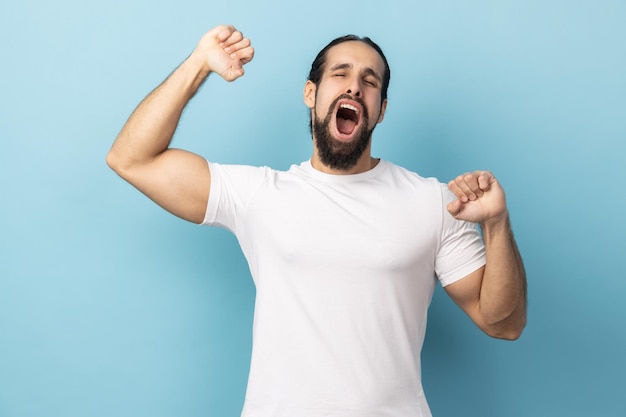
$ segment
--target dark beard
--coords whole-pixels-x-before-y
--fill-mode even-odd
[[[360,100],[350,96],[342,95],[335,100],[330,106],[327,115],[323,121],[317,118],[316,111],[314,115],[315,120],[312,127],[312,132],[321,162],[325,165],[333,169],[346,170],[355,166],[370,142],[371,136],[374,129],[368,130],[369,120],[367,109],[364,104]],[[349,98],[358,101],[361,105],[363,112],[360,130],[356,139],[350,142],[343,142],[338,140],[333,137],[330,131],[330,123],[332,117],[336,117],[335,110],[338,101],[344,98]]]

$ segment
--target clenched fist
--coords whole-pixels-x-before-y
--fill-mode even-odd
[[[233,26],[229,25],[222,25],[214,28],[207,32],[200,40],[194,52],[203,59],[208,70],[218,74],[227,81],[233,81],[245,74],[243,66],[252,60],[254,55],[254,50],[249,39],[243,36],[243,34]]]
[[[477,171],[460,175],[448,183],[448,187],[455,195],[457,199],[448,204],[447,210],[457,219],[482,224],[505,219],[508,215],[504,191],[492,173],[488,171]]]

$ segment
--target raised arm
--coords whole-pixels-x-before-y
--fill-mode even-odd
[[[496,179],[490,172],[480,171],[459,176],[448,184],[449,189],[456,195],[457,199],[448,205],[448,210],[455,218],[481,224],[486,247],[486,265],[482,268],[463,279],[445,287],[446,291],[452,298],[484,332],[494,337],[506,339],[515,339],[520,336],[526,323],[526,306],[527,302],[526,281],[524,266],[512,233],[504,192]]]
[[[233,81],[244,74],[243,66],[253,58],[254,52],[249,40],[233,26],[218,26],[205,34],[189,57],[160,85],[145,98],[133,112],[119,134],[107,156],[107,164],[119,175],[166,210],[186,220],[196,223],[202,222],[207,204],[210,186],[210,173],[205,159],[188,151],[170,148],[170,144],[184,108],[210,74],[217,73],[227,81]]]

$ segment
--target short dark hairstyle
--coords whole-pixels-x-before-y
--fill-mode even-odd
[[[328,50],[337,45],[349,41],[358,41],[366,44],[375,49],[382,59],[385,66],[385,70],[383,76],[381,91],[381,101],[387,100],[387,93],[390,80],[390,68],[387,60],[381,48],[373,41],[368,37],[362,37],[351,34],[339,37],[333,40],[320,51],[313,62],[307,79],[312,82],[317,86],[321,80],[321,79],[326,61]]]

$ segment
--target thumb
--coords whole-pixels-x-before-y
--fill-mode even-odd
[[[229,68],[228,73],[224,78],[229,81],[233,81],[238,78],[244,75],[245,72],[242,66],[236,66],[238,67],[233,67]]]
[[[447,209],[450,214],[454,217],[456,217],[460,212],[462,208],[462,203],[457,199],[447,204]]]

